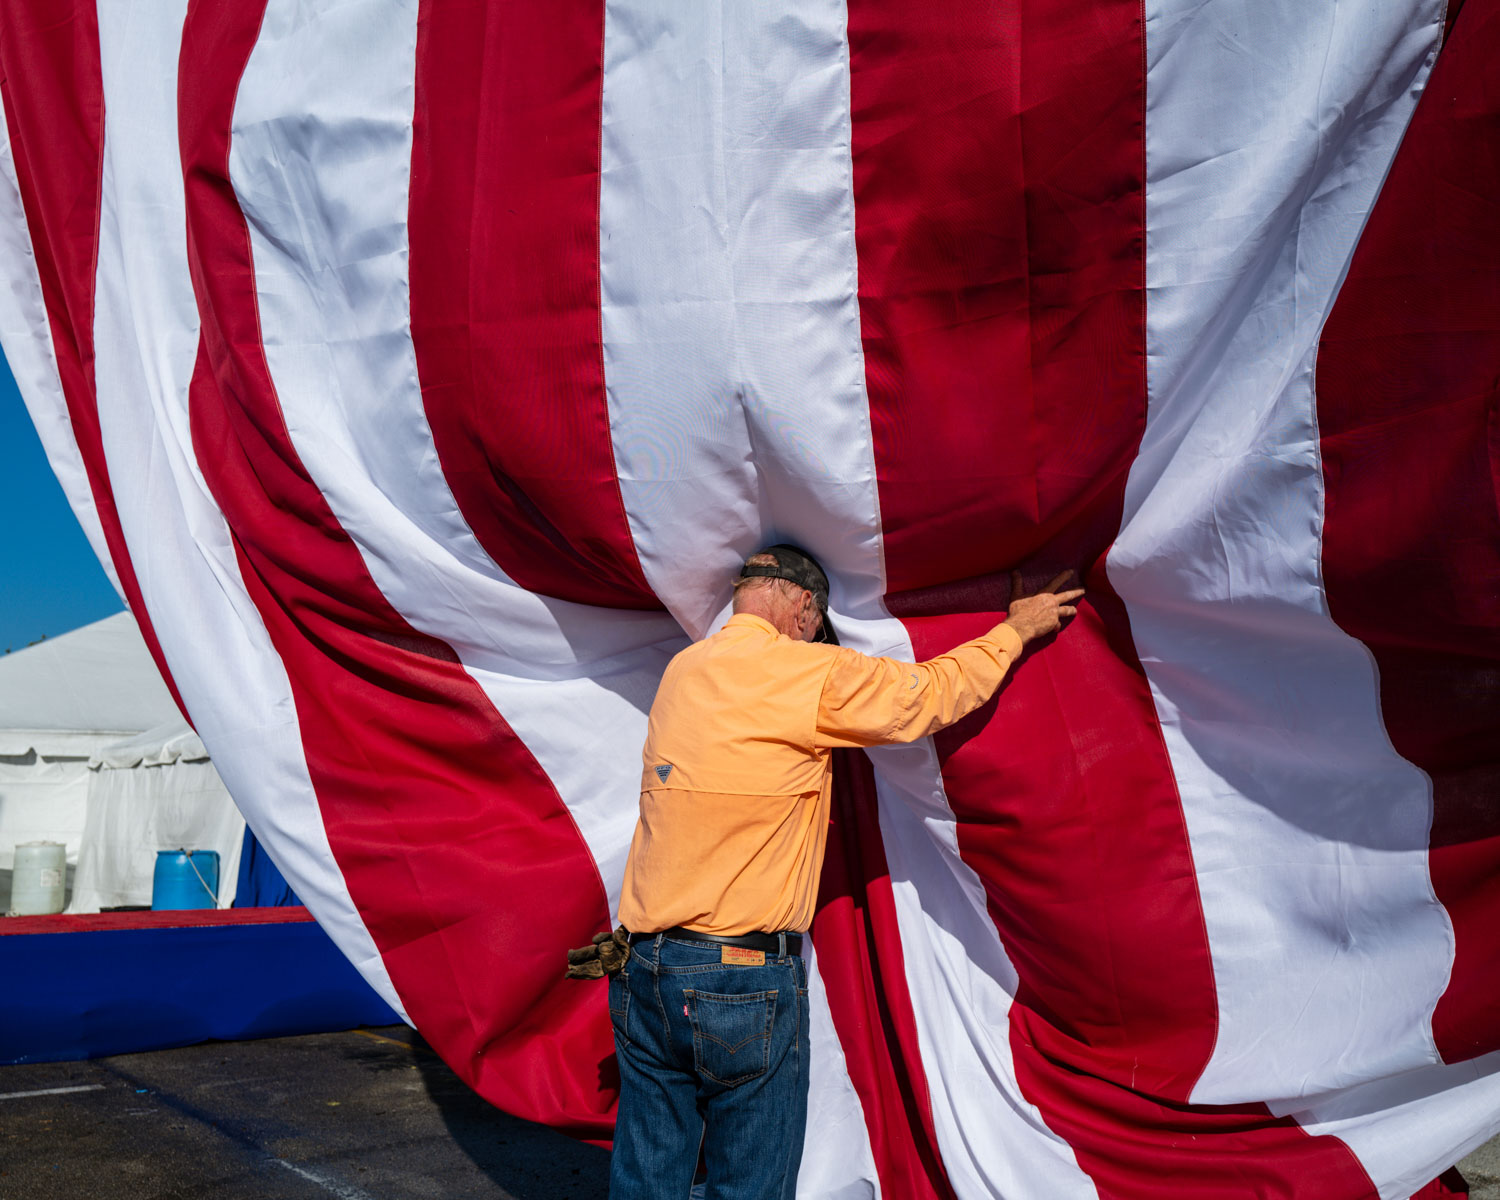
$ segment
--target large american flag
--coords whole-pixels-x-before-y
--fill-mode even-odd
[[[1416,0],[235,0],[2,0],[1,7],[0,338],[71,504],[254,829],[343,950],[475,1088],[504,1109],[607,1140],[616,1084],[603,987],[563,981],[563,950],[611,925],[636,803],[645,717],[663,664],[724,617],[733,567],[761,543],[799,541],[828,566],[842,640],[868,653],[929,657],[1000,619],[1014,565],[1035,579],[1080,563],[1091,593],[1082,614],[982,711],[935,740],[844,759],[813,949],[813,1098],[800,1195],[980,1198],[1405,1197],[1500,1127],[1500,1]]]

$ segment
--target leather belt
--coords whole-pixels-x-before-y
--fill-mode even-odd
[[[785,940],[786,953],[793,955],[801,954],[802,935],[797,933],[780,934],[760,932],[741,935],[717,935],[679,927],[673,927],[659,932],[663,936],[677,940],[716,945],[726,945],[779,953],[783,936]],[[658,933],[632,933],[629,938],[631,946],[656,938]]]

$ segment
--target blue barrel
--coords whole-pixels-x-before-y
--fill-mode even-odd
[[[216,907],[219,875],[219,854],[215,851],[164,850],[158,852],[154,871],[151,909],[158,910],[208,909]]]

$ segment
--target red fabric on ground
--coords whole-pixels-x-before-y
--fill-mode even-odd
[[[1459,1196],[1468,1196],[1470,1192],[1467,1182],[1456,1167],[1445,1172],[1442,1176],[1426,1185],[1412,1196],[1410,1200],[1442,1200],[1446,1197]]]

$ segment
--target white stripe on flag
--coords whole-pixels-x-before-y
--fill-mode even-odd
[[[1122,530],[1109,559],[1109,576],[1125,603],[1177,777],[1201,890],[1220,1006],[1217,1045],[1192,1099],[1215,1104],[1305,1095],[1432,1063],[1430,1014],[1447,978],[1453,938],[1425,865],[1431,789],[1421,772],[1395,755],[1382,725],[1370,655],[1329,619],[1320,572],[1322,495],[1312,369],[1320,330],[1431,62],[1442,21],[1441,0],[1341,2],[1150,0],[1147,6],[1147,244],[1149,413],[1141,448],[1129,476]]]
[[[801,543],[816,552],[833,579],[835,608],[869,610],[881,594],[879,530],[855,291],[847,55],[842,4],[819,0],[789,10],[751,5],[608,4],[606,12],[600,248],[607,392],[620,487],[646,578],[691,635],[700,637],[727,612],[729,581],[741,560],[768,535]]]
[[[123,596],[122,586],[110,556],[62,388],[46,307],[18,183],[8,124],[0,113],[0,260],[9,286],[0,287],[0,339],[8,365],[39,436],[50,465],[90,545],[115,590]]]
[[[867,605],[880,593],[869,429],[851,434],[835,414],[865,413],[853,286],[853,249],[848,177],[847,77],[841,7],[824,0],[789,13],[748,6],[695,5],[664,9],[641,1],[606,5],[600,243],[605,373],[615,460],[626,512],[646,580],[693,636],[702,637],[727,614],[731,577],[742,557],[768,536],[800,541],[823,559],[835,581],[835,607],[862,591]],[[799,1180],[799,1196],[832,1197],[880,1194],[869,1136],[835,1031],[821,977],[811,977],[809,993],[813,1012],[811,1124]],[[813,1127],[822,1114],[849,1114],[860,1119]],[[724,62],[757,64],[753,71],[724,73]]]
[[[1320,1099],[1307,1110],[1292,1113],[1309,1134],[1338,1136],[1354,1151],[1377,1186],[1381,1200],[1403,1200],[1495,1135],[1500,1121],[1500,1051],[1467,1062],[1434,1066],[1348,1088]]]
[[[832,577],[835,616],[843,643],[866,652],[912,657],[904,628],[886,615],[878,501],[856,298],[846,15],[841,3],[820,2],[789,11],[712,4],[671,10],[635,1],[606,9],[601,260],[606,378],[620,486],[644,570],[654,589],[696,637],[726,616],[731,575],[743,555],[771,537],[800,542],[821,559]],[[1094,1188],[1020,1093],[1010,1061],[1006,1014],[1011,1000],[989,962],[1005,958],[973,872],[960,860],[931,744],[875,756],[907,971],[941,1152],[960,1196],[992,1195],[990,1179],[1027,1179],[1037,1195],[1093,1197]],[[845,1151],[810,1136],[803,1181],[827,1178],[828,1159]],[[941,926],[959,912],[976,943],[961,946]],[[909,806],[934,800],[941,811],[924,827]]]
[[[177,67],[186,4],[137,7],[100,3],[98,12],[106,118],[95,332],[100,422],[125,539],[169,667],[227,786],[317,919],[387,1002],[400,1011],[399,1000],[333,858],[307,772],[289,682],[241,578],[225,521],[205,487],[192,450],[187,393],[197,352],[199,321],[187,262],[182,172],[177,142]]]
[[[809,938],[803,942],[809,982],[811,1048],[807,1137],[798,1178],[798,1196],[825,1200],[876,1200],[881,1194],[860,1101],[850,1082],[844,1052],[835,1030],[813,944]]]
[[[614,911],[636,812],[647,710],[666,660],[683,644],[677,624],[664,614],[597,609],[533,595],[513,583],[484,553],[460,513],[441,470],[420,392],[410,328],[406,219],[411,156],[417,4],[362,1],[327,11],[309,24],[296,0],[272,0],[239,89],[233,124],[231,177],[252,238],[264,349],[291,440],[337,519],[359,548],[375,585],[413,627],[447,643],[558,789],[594,858]]]
[[[1023,1094],[1017,1079],[1010,1045],[1009,1014],[1018,979],[989,914],[983,883],[959,854],[956,821],[948,804],[936,753],[930,738],[911,746],[888,747],[868,752],[876,770],[881,827],[901,933],[902,948],[936,1129],[949,1179],[961,1200],[983,1197],[1046,1197],[1050,1200],[1096,1200],[1093,1181],[1078,1167],[1072,1148],[1046,1125],[1038,1109]],[[894,656],[909,660],[914,656],[909,643]]]

